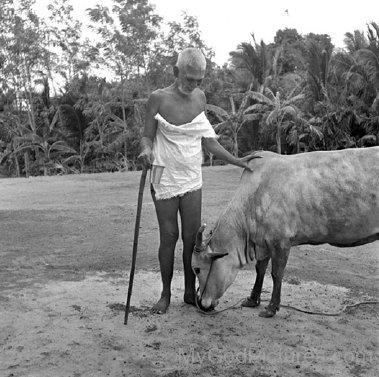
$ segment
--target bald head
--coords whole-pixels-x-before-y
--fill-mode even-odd
[[[186,48],[180,53],[179,53],[176,65],[177,66],[179,70],[198,69],[205,70],[206,66],[206,60],[203,54],[199,49],[195,48]]]

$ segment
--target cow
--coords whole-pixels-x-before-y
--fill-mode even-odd
[[[252,160],[248,163],[254,172],[245,170],[233,197],[221,214],[209,236],[203,241],[204,225],[199,229],[192,258],[192,268],[199,282],[197,297],[198,306],[203,310],[213,310],[224,293],[233,282],[239,270],[255,261],[256,277],[250,296],[245,299],[242,306],[255,307],[260,305],[260,299],[265,272],[270,258],[272,267],[273,290],[269,304],[259,315],[263,317],[273,317],[280,308],[282,279],[290,251],[292,246],[306,244],[315,245],[327,243],[339,247],[351,247],[373,242],[379,239],[379,146],[363,149],[348,149],[337,151],[319,151],[293,155],[281,155],[266,151],[258,152],[262,158]]]

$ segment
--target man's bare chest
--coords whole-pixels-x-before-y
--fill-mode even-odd
[[[189,123],[193,121],[198,115],[204,111],[204,104],[199,100],[195,98],[188,100],[175,99],[171,98],[170,100],[165,99],[161,104],[159,110],[160,114],[164,119],[172,124],[177,125],[181,125]]]

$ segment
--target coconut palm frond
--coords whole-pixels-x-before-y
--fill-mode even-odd
[[[368,42],[363,32],[355,29],[354,33],[349,33],[351,32],[345,33],[345,35],[344,42],[347,50],[351,53],[353,53],[358,50],[366,47]]]
[[[230,54],[233,63],[236,68],[245,68],[251,72],[254,73],[256,67],[259,60],[259,54],[257,51],[256,47],[249,43],[243,42],[238,47],[237,51],[232,51]]]
[[[379,23],[374,22],[370,22],[368,26],[369,38],[369,39],[371,42],[375,42],[379,43]],[[370,29],[373,28],[374,30]]]
[[[379,55],[377,55],[372,51],[368,49],[362,49],[357,52],[358,56],[358,61],[363,65],[368,77],[370,81],[373,85],[376,90],[379,91]]]
[[[357,62],[354,56],[354,55],[349,54],[345,53],[338,53],[334,58],[332,62],[335,67],[337,68],[341,68],[345,70],[349,70],[353,65],[357,64]]]

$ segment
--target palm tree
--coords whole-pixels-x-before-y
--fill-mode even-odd
[[[254,35],[252,35],[253,39],[253,44],[244,42],[239,45],[237,50],[230,52],[232,67],[236,76],[239,72],[244,71],[248,73],[249,77],[247,78],[242,76],[246,82],[248,90],[264,90],[264,86],[277,86],[279,77],[281,73],[281,68],[280,58],[283,52],[283,46],[279,46],[273,50],[268,48],[262,40],[260,44],[256,43]]]
[[[369,85],[367,89],[373,93],[374,97],[369,110],[370,114],[370,118],[366,124],[366,132],[376,134],[377,141],[379,138],[379,126],[378,128],[379,120],[379,24],[373,22],[368,25],[368,35],[369,43],[368,47],[357,51],[357,60],[362,66],[366,74],[367,80]]]
[[[367,48],[368,43],[366,38],[363,32],[355,29],[354,33],[345,33],[344,43],[347,51],[351,54],[353,54],[357,51],[364,48]]]
[[[259,102],[245,109],[245,113],[249,113],[251,112],[263,114],[263,118],[269,129],[274,129],[277,148],[277,151],[280,155],[282,151],[281,146],[281,136],[282,132],[288,125],[288,119],[296,119],[300,118],[300,109],[294,104],[301,101],[305,98],[303,93],[293,95],[296,89],[291,93],[287,99],[282,100],[279,91],[275,93],[269,88],[265,88],[264,93],[258,92],[250,92],[250,97]]]
[[[372,105],[375,109],[379,103],[379,24],[372,22],[371,25],[373,30],[369,27],[369,37],[370,43],[368,47],[357,50],[357,60],[362,66],[366,73],[368,81],[375,93],[375,98]]]
[[[331,57],[331,52],[324,49],[317,43],[311,40],[306,43],[307,49],[307,60],[306,64],[307,82],[307,98],[312,104],[312,102],[316,103],[325,99],[325,91],[327,90],[327,86],[329,74],[330,61]]]
[[[265,81],[269,74],[270,68],[267,55],[267,49],[265,44],[262,40],[260,45],[257,44],[255,40],[254,35],[252,35],[254,44],[244,42],[239,45],[237,50],[230,52],[231,59],[234,70],[245,70],[251,75],[249,88],[256,90],[265,83]]]
[[[238,139],[238,135],[242,127],[252,120],[258,119],[257,114],[248,114],[246,110],[248,106],[249,101],[252,97],[252,91],[248,91],[242,95],[232,94],[229,97],[231,109],[230,113],[217,106],[208,104],[207,107],[207,112],[212,112],[219,121],[219,123],[213,126],[215,130],[224,133],[228,132],[231,134],[232,154],[237,157],[239,152]],[[237,107],[236,103],[239,98],[237,97],[242,97],[240,105]]]
[[[325,140],[327,148],[332,148],[342,140],[348,140],[353,141],[353,137],[362,137],[362,133],[379,135],[378,127],[379,111],[379,24],[371,23],[368,27],[368,40],[362,32],[346,33],[345,43],[349,53],[338,53],[333,57],[331,67],[331,78],[333,85],[328,85],[328,92],[323,103],[323,128],[327,127],[325,134]],[[353,131],[350,125],[355,125]]]

